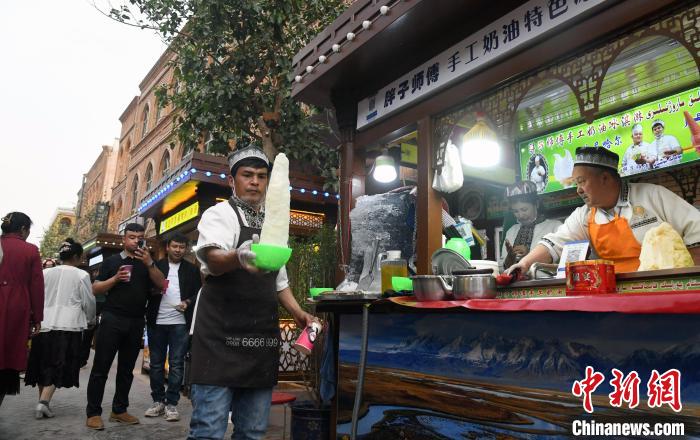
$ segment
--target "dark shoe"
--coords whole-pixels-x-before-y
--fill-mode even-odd
[[[131,415],[127,412],[116,414],[112,412],[110,415],[109,420],[111,422],[116,422],[126,424],[128,425],[139,424],[140,422],[138,418]]]
[[[87,419],[86,424],[87,427],[93,429],[98,430],[102,430],[104,429],[104,425],[101,416],[92,416]]]

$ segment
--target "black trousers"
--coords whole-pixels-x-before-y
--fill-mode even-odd
[[[86,365],[89,359],[90,351],[92,346],[93,338],[99,325],[97,324],[91,328],[86,329],[82,331],[81,354],[81,367]],[[99,316],[101,313],[104,306],[104,301],[96,303],[96,321],[99,322]]]
[[[116,380],[116,387],[112,405],[112,412],[118,414],[126,412],[129,404],[128,397],[133,378],[133,370],[140,350],[144,327],[144,319],[124,317],[103,311],[99,330],[97,332],[95,353],[87,390],[88,402],[86,412],[88,417],[101,415],[102,411],[101,406],[108,374],[116,354],[119,353]]]

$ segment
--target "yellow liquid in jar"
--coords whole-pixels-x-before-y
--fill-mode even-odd
[[[381,263],[381,288],[382,292],[392,289],[392,277],[408,277],[408,272],[406,262],[405,260],[386,260]]]

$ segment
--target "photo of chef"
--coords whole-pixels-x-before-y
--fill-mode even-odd
[[[657,154],[656,149],[643,140],[643,128],[641,124],[635,124],[632,128],[632,145],[628,147],[624,154],[622,159],[621,174],[623,176],[634,174],[651,170],[657,159]]]
[[[654,168],[660,168],[680,164],[682,159],[682,149],[678,140],[675,136],[663,133],[665,132],[665,121],[658,119],[651,124],[655,139],[651,144],[652,148],[656,150],[657,158]]]
[[[530,158],[528,165],[528,172],[529,180],[535,184],[538,193],[544,192],[548,182],[549,167],[544,156],[540,154],[536,154]]]

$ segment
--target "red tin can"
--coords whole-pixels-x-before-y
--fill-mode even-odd
[[[574,262],[570,262],[566,264],[566,294],[571,296],[578,295],[587,295],[616,293],[616,283],[614,265],[613,261],[607,260],[599,259]]]

